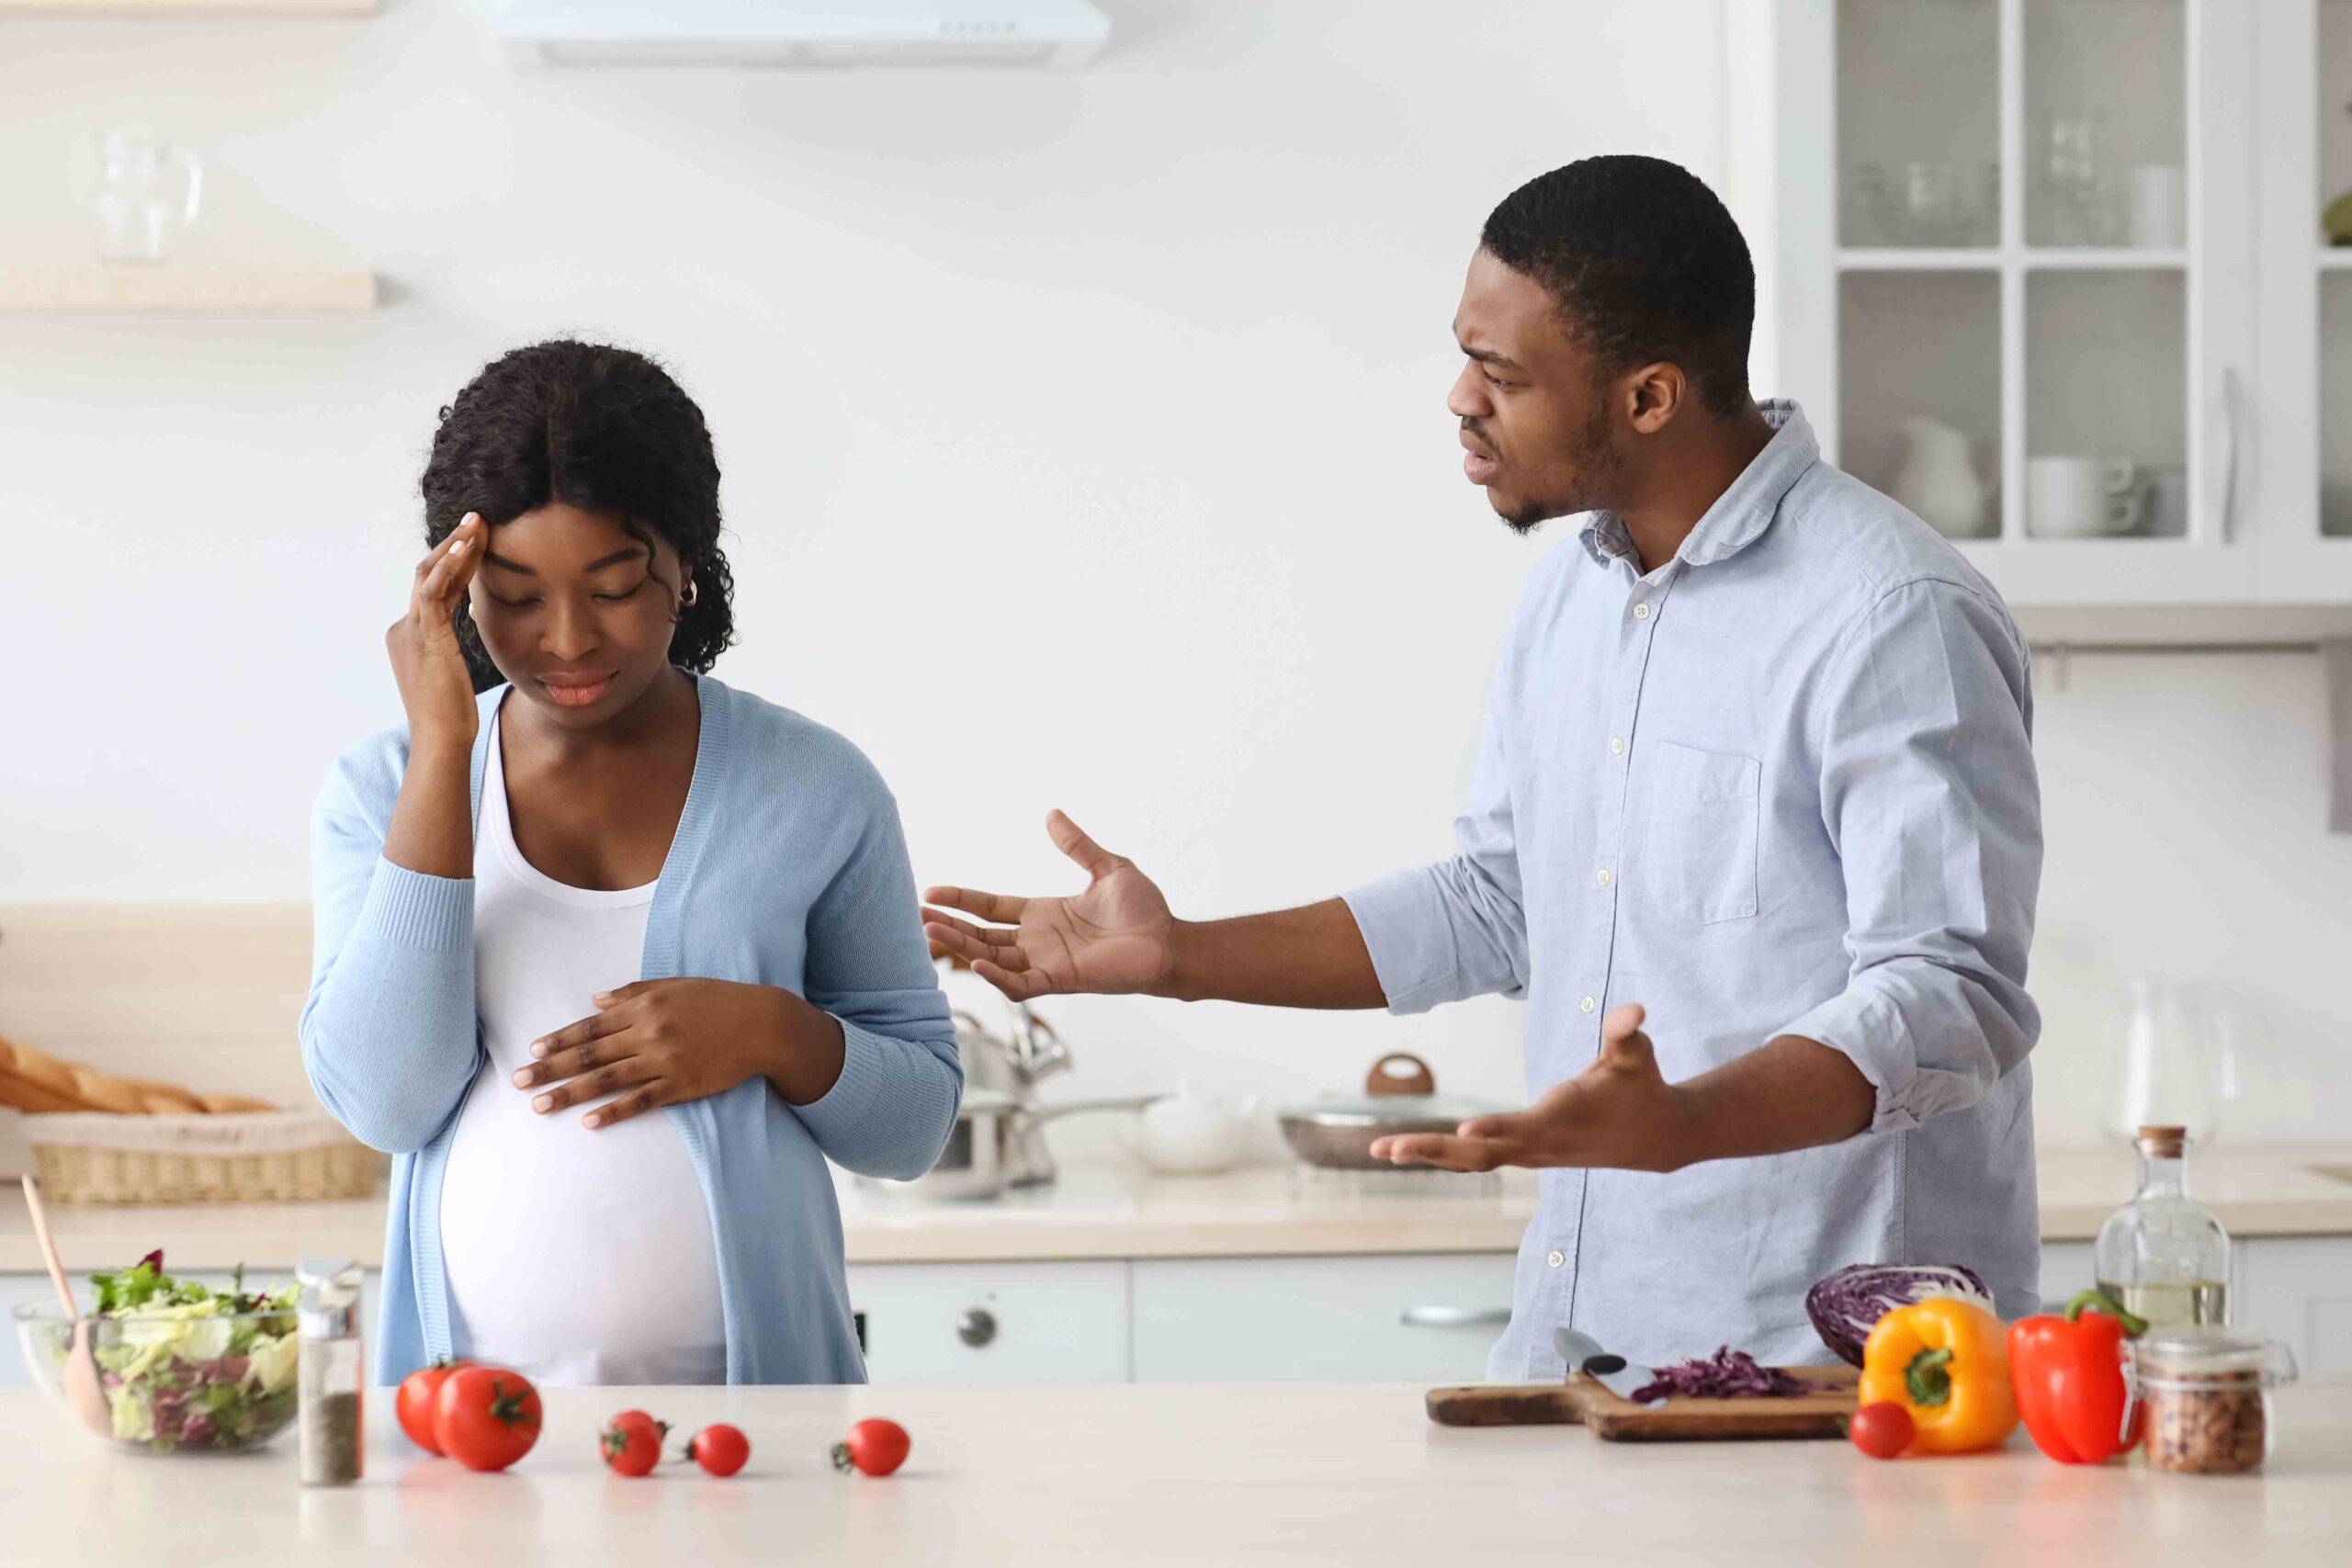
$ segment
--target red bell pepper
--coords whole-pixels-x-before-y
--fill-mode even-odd
[[[2069,1463],[2096,1463],[2130,1450],[2141,1438],[2142,1412],[2133,1405],[2128,1431],[2123,1421],[2128,1402],[2123,1366],[2123,1341],[2145,1331],[2145,1321],[2125,1311],[2107,1294],[2095,1289],[2081,1292],[2069,1303],[2065,1315],[2036,1315],[2014,1324],[2007,1335],[2013,1388],[2022,1420],[2035,1444],[2052,1459]]]

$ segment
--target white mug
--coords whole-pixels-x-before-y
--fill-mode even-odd
[[[2028,463],[2029,532],[2036,537],[2089,537],[2125,533],[2140,523],[2143,508],[2137,467],[2129,459],[2075,456],[2032,457]]]

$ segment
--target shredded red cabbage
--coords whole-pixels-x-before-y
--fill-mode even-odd
[[[1652,1369],[1654,1380],[1629,1396],[1635,1403],[1645,1404],[1672,1395],[1690,1397],[1792,1397],[1816,1392],[1818,1387],[1780,1369],[1762,1366],[1749,1353],[1723,1346],[1713,1356]]]

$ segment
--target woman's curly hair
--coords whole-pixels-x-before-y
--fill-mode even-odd
[[[488,365],[441,411],[422,483],[428,546],[437,546],[470,511],[493,526],[557,502],[609,518],[651,549],[650,530],[671,543],[697,588],[695,604],[681,604],[673,584],[672,662],[702,673],[733,640],[731,572],[719,544],[719,469],[703,412],[654,360],[628,349],[555,339],[515,349]],[[454,626],[478,694],[505,682],[483,647],[466,600],[459,598]]]

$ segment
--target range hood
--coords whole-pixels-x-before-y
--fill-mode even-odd
[[[512,58],[536,64],[708,64],[805,67],[910,64],[989,64],[1049,67],[1077,66],[1098,52],[1109,36],[1109,17],[1087,0],[514,0],[491,17],[491,31]]]

